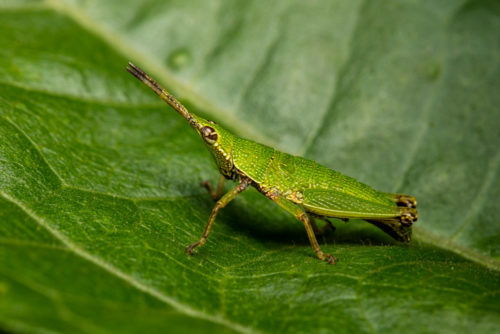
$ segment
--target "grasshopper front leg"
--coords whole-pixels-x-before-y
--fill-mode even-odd
[[[211,181],[206,180],[202,182],[201,181],[201,186],[207,189],[210,195],[214,201],[216,201],[221,198],[224,189],[225,177],[221,174],[217,188],[214,192],[214,190],[210,182]]]
[[[293,203],[282,197],[278,196],[267,196],[270,198],[280,206],[287,211],[295,216],[299,220],[303,223],[305,228],[311,245],[317,256],[320,260],[325,261],[330,264],[335,264],[338,259],[329,254],[323,253],[317,241],[314,229],[305,211],[301,208]]]
[[[186,249],[186,254],[193,255],[193,249],[198,246],[202,246],[206,241],[213,225],[217,214],[219,210],[227,205],[227,204],[248,187],[249,183],[247,179],[242,179],[238,185],[223,196],[216,203],[212,211],[208,222],[205,228],[202,236],[200,240],[190,245]]]

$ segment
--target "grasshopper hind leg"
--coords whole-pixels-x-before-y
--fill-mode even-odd
[[[403,242],[408,242],[411,240],[412,230],[412,226],[413,222],[417,221],[418,217],[417,209],[412,208],[402,207],[400,216],[392,218],[386,219],[377,220],[367,219],[366,221],[373,224],[388,234],[396,240]]]
[[[309,189],[303,192],[303,196],[304,200],[302,204],[307,211],[319,215],[336,218],[348,218],[365,220],[375,225],[397,240],[406,242],[410,241],[411,235],[411,226],[418,218],[417,209],[405,206],[399,206],[388,201],[386,205],[370,201],[333,190],[317,189]],[[397,199],[395,194],[386,194],[395,201]],[[402,196],[397,195],[399,199]]]
[[[385,196],[396,204],[401,207],[416,208],[417,206],[417,201],[415,197],[410,195],[402,194],[384,193]]]

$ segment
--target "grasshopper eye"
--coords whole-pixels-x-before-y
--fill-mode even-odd
[[[214,145],[212,144],[216,143],[218,137],[217,133],[212,127],[208,126],[204,126],[200,131],[203,139],[209,144]]]

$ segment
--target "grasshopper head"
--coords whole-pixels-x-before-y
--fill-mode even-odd
[[[196,130],[201,137],[212,154],[221,173],[228,178],[233,178],[233,166],[232,151],[234,136],[226,130],[212,121],[204,119],[196,115],[191,113],[173,96],[163,88],[159,84],[140,68],[129,62],[128,71],[152,90],[163,100],[176,110],[180,115],[186,119],[192,128]]]
[[[232,178],[233,165],[232,152],[233,142],[234,136],[228,131],[219,125],[212,121],[204,119],[193,114],[191,114],[195,120],[197,124],[193,126],[204,142],[206,146],[212,155],[221,173],[228,178]]]

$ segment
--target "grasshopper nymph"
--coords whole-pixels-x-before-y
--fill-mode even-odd
[[[293,215],[304,224],[310,243],[318,258],[331,264],[336,263],[337,259],[331,255],[322,252],[316,238],[318,231],[314,218],[325,220],[328,226],[333,226],[327,218],[350,219],[363,219],[375,225],[397,240],[405,242],[410,242],[412,222],[417,221],[416,198],[408,195],[379,192],[364,184],[305,158],[290,155],[258,143],[237,137],[219,125],[189,112],[182,104],[158,84],[146,73],[131,63],[127,70],[151,89],[187,120],[190,125],[200,136],[216,162],[221,176],[218,187],[215,191],[207,181],[202,183],[216,202],[200,240],[188,246],[185,251],[191,255],[195,247],[203,245],[207,239],[218,212],[222,208],[248,187],[252,186]],[[237,186],[222,196],[223,186],[225,178],[239,182]]]

